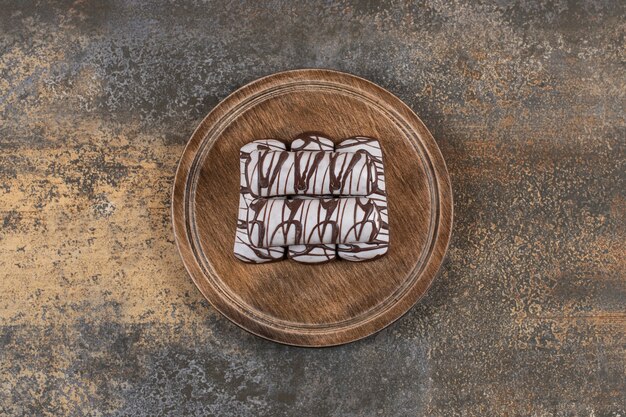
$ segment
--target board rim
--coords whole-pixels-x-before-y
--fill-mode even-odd
[[[172,222],[176,244],[186,269],[196,286],[213,307],[236,325],[253,334],[276,342],[295,346],[318,347],[339,345],[361,339],[381,330],[397,320],[409,311],[426,293],[443,262],[450,240],[453,221],[453,206],[451,185],[445,161],[432,135],[418,116],[400,99],[385,89],[363,78],[343,72],[325,69],[298,69],[276,73],[254,80],[233,92],[210,111],[196,128],[182,153],[177,169],[172,190]],[[354,83],[398,113],[414,130],[420,143],[416,144],[409,138],[412,146],[421,145],[426,152],[437,183],[438,210],[437,229],[428,257],[419,275],[401,297],[393,301],[388,308],[372,318],[343,328],[334,329],[329,326],[312,329],[291,329],[258,321],[250,313],[241,311],[239,307],[226,299],[219,289],[212,285],[193,250],[193,244],[189,239],[186,214],[189,197],[189,175],[194,173],[193,165],[196,161],[196,154],[205,143],[210,128],[218,123],[245,100],[269,88],[290,82],[302,83],[303,79],[312,82],[332,82],[354,88]]]

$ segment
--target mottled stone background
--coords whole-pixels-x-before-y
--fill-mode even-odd
[[[501,416],[625,416],[626,412],[626,130],[625,112],[626,70],[624,1],[503,1],[374,1],[316,2],[303,0],[195,2],[91,1],[0,1],[0,416],[206,416]],[[178,257],[170,224],[170,191],[177,162],[187,139],[207,112],[238,86],[272,72],[303,67],[323,67],[347,71],[370,79],[398,95],[418,113],[431,130],[446,158],[453,183],[456,219],[448,258],[427,296],[402,319],[373,337],[342,347],[317,350],[286,347],[247,334],[216,313],[197,291]]]

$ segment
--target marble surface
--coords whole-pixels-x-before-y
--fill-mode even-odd
[[[359,1],[323,2],[273,0],[265,2],[1,1],[0,31],[0,416],[398,416],[421,415],[448,416],[626,416],[626,269],[624,252],[626,209],[624,2],[511,1]],[[205,114],[234,89],[265,74],[301,67],[334,68],[368,78],[395,93],[417,112],[435,136],[449,167],[455,199],[455,226],[447,260],[426,297],[399,321],[371,338],[340,347],[316,350],[282,346],[251,336],[220,316],[197,291],[179,259],[170,223],[170,193],[177,161],[188,138]]]

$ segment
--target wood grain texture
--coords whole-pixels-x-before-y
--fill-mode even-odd
[[[324,346],[340,344],[362,338],[381,329],[404,314],[428,289],[441,263],[449,241],[452,223],[452,199],[448,174],[441,154],[428,130],[414,113],[396,97],[370,82],[344,73],[324,70],[298,70],[276,74],[256,81],[238,90],[221,103],[206,117],[192,136],[182,156],[175,180],[172,203],[175,236],[186,268],[202,293],[226,317],[250,332],[278,342],[303,346]],[[254,265],[241,264],[232,254],[239,190],[239,148],[253,139],[268,138],[290,141],[301,132],[321,130],[336,143],[351,136],[362,135],[378,138],[384,152],[390,220],[391,242],[388,254],[379,260],[365,263],[333,262],[322,265],[304,265],[288,262]]]

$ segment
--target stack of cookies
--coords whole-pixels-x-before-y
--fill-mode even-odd
[[[364,261],[378,258],[386,254],[389,243],[389,229],[382,153],[378,140],[366,137],[352,137],[335,144],[321,133],[305,133],[292,140],[289,151],[283,142],[272,139],[255,140],[243,146],[240,151],[240,201],[234,253],[237,258],[247,263],[263,263],[288,258],[301,263],[322,263],[338,258],[350,261]]]

